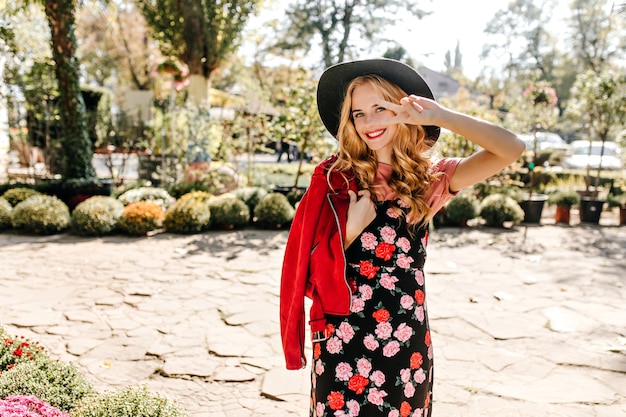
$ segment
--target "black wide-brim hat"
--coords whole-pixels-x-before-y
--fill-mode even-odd
[[[431,90],[421,75],[414,68],[395,60],[382,58],[374,59],[351,61],[337,64],[326,69],[321,76],[317,88],[317,103],[319,115],[328,131],[336,138],[339,129],[341,106],[345,97],[347,88],[351,81],[360,76],[376,74],[397,85],[409,95],[416,95],[435,100]],[[440,130],[439,126],[424,126],[427,140],[432,144],[439,138]]]

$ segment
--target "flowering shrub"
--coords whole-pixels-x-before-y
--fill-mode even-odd
[[[5,199],[14,207],[19,203],[34,195],[40,195],[41,193],[33,189],[24,187],[18,187],[7,190],[2,196]]]
[[[156,203],[147,201],[138,201],[129,204],[125,207],[119,220],[119,224],[122,230],[132,235],[144,235],[149,232],[158,229],[162,227],[165,216],[164,208]]]
[[[185,417],[188,415],[180,410],[176,404],[156,394],[150,393],[148,389],[144,386],[138,387],[130,387],[122,388],[97,396],[99,397],[84,399],[72,412],[72,417]]]
[[[254,209],[254,214],[255,222],[261,226],[275,228],[281,227],[290,222],[293,218],[295,210],[285,195],[278,193],[270,193],[261,199]]]
[[[43,347],[38,344],[23,337],[17,338],[12,337],[7,334],[4,329],[0,328],[0,375],[5,371],[10,369],[20,363],[30,361],[47,355]]]
[[[175,200],[166,190],[155,187],[141,187],[129,190],[120,195],[118,199],[126,206],[134,202],[145,201],[157,204],[165,210],[172,204],[173,204]]]
[[[98,236],[104,235],[113,231],[117,228],[119,220],[124,209],[123,203],[112,197],[104,196],[93,196],[79,204],[74,210],[71,215],[71,227],[74,232],[81,235]]]
[[[211,228],[235,228],[244,226],[248,224],[250,220],[250,211],[247,205],[243,201],[231,194],[225,194],[211,198],[208,202],[211,214]]]
[[[451,224],[459,225],[464,224],[478,215],[478,206],[476,198],[472,195],[468,193],[460,194],[450,200],[445,207],[445,219]]]
[[[545,83],[539,83],[537,84],[528,86],[523,92],[522,95],[530,100],[533,105],[536,106],[553,107],[557,104],[558,100],[555,89],[551,87]]]
[[[203,202],[208,202],[208,200],[214,196],[210,193],[205,191],[194,191],[192,192],[186,193],[182,195],[179,199],[180,200],[192,199],[199,200]]]
[[[487,226],[498,227],[503,227],[505,222],[509,222],[518,223],[522,221],[524,217],[524,213],[519,204],[513,198],[503,194],[493,194],[486,197],[481,203],[479,209],[480,216],[484,219]]]
[[[37,234],[53,234],[62,232],[69,227],[70,221],[70,214],[69,209],[65,203],[54,196],[43,195],[34,195],[19,203],[13,208],[12,217],[12,224],[14,228],[21,229],[27,232]]]
[[[164,225],[168,232],[185,234],[192,233],[196,233],[208,229],[211,217],[211,213],[207,201],[202,198],[197,198],[189,197],[187,198],[182,198],[177,201],[166,211]]]
[[[11,216],[12,206],[7,200],[0,196],[0,231],[8,229],[12,227],[11,222]]]
[[[33,395],[47,402],[52,406],[64,411],[71,411],[82,398],[94,394],[93,389],[73,365],[63,363],[45,356],[29,362],[23,362],[4,372],[0,377],[0,398],[16,395]]]
[[[231,193],[246,203],[250,211],[253,212],[256,206],[261,200],[264,197],[268,194],[268,191],[263,188],[259,187],[243,187],[236,190]]]
[[[10,396],[0,401],[0,416],[7,417],[70,417],[68,413],[63,412],[56,408],[32,395],[20,395],[16,396]]]

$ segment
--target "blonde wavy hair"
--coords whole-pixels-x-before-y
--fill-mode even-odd
[[[392,162],[393,172],[388,184],[395,193],[396,198],[392,202],[392,209],[401,216],[405,214],[396,201],[400,200],[402,205],[409,208],[404,219],[411,230],[425,224],[432,211],[424,198],[436,176],[430,173],[431,161],[423,154],[429,147],[425,138],[425,132],[422,126],[399,123],[393,141]],[[378,165],[375,154],[359,136],[355,128],[352,116],[352,93],[358,87],[369,83],[373,86],[380,97],[388,101],[399,104],[401,98],[406,97],[406,93],[396,85],[377,75],[368,75],[355,78],[349,85],[341,108],[340,121],[337,137],[340,146],[337,159],[330,168],[329,173],[333,170],[341,172],[347,178],[346,173],[352,169],[360,189],[365,189],[376,195],[374,180]]]

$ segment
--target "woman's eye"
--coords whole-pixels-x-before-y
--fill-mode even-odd
[[[363,113],[361,112],[357,112],[359,113],[354,113],[353,116],[353,118],[356,118],[354,119],[358,118],[363,117]]]
[[[378,107],[376,110],[376,112],[381,112],[387,110],[385,107]]]

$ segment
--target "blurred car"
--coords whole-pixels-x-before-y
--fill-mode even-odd
[[[570,148],[569,144],[559,135],[557,133],[541,131],[536,133],[537,144],[536,151],[551,150],[561,150],[568,151]],[[518,136],[525,144],[527,150],[533,150],[534,136],[533,134],[519,134]]]
[[[595,141],[591,143],[588,141],[574,141],[571,145],[571,153],[563,160],[563,168],[580,169],[586,169],[588,165],[591,169],[598,169],[602,160],[601,168],[609,170],[618,170],[623,168],[623,163],[621,157],[621,148],[617,143],[609,141],[604,141],[604,150],[602,151],[602,141]]]

